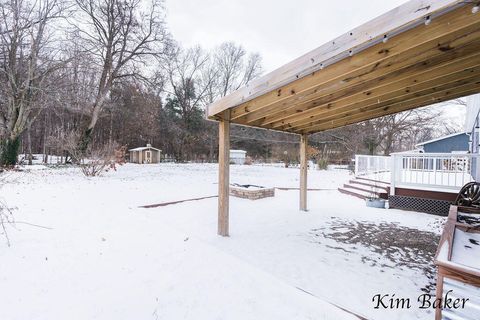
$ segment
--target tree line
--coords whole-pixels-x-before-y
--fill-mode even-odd
[[[66,161],[73,161],[88,155],[101,146],[124,145],[135,147],[150,143],[158,147],[178,161],[215,161],[217,151],[216,124],[204,119],[205,106],[243,86],[262,73],[260,54],[247,52],[241,45],[227,41],[212,50],[206,50],[200,47],[184,48],[168,33],[164,3],[160,0],[0,0],[0,166],[15,165],[20,153],[32,154],[37,153],[62,155]],[[345,159],[355,152],[376,153],[383,147],[385,154],[400,149],[432,134],[437,113],[421,109],[315,135],[310,140],[320,153]],[[298,138],[291,135],[241,127],[232,127],[232,146],[247,149],[252,156],[265,159],[271,157],[281,159],[287,154],[295,154]]]

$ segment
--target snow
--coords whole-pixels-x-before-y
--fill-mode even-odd
[[[329,233],[333,222],[350,222],[389,223],[422,231],[439,233],[443,218],[414,212],[368,208],[362,200],[340,194],[336,189],[351,178],[347,170],[309,170],[309,187],[322,190],[308,192],[309,213],[298,211],[298,190],[277,190],[275,197],[255,201],[230,197],[230,238],[217,237],[217,199],[213,198],[148,209],[139,206],[217,195],[217,166],[213,164],[155,164],[145,165],[127,164],[100,177],[85,178],[77,168],[63,167],[24,168],[23,172],[13,172],[5,178],[10,182],[1,189],[1,198],[13,209],[16,221],[36,224],[50,229],[17,223],[17,230],[9,229],[12,247],[0,241],[0,319],[288,319],[357,319],[334,304],[372,319],[432,319],[433,311],[414,308],[407,310],[382,310],[373,308],[372,295],[387,293],[416,300],[428,278],[416,268],[402,268],[367,246],[340,243],[330,238],[315,235],[314,229],[323,228]],[[251,184],[272,187],[295,188],[300,184],[298,168],[283,168],[276,166],[238,166],[232,165],[230,183]]]
[[[238,184],[234,183],[236,184],[231,184],[231,187],[233,187],[237,189],[251,191],[261,190],[266,189],[264,186],[250,185],[242,185]]]
[[[480,271],[480,267],[479,263],[480,259],[480,233],[470,232],[466,232],[456,227],[454,235],[453,245],[451,261],[455,263],[458,263],[468,267],[477,269],[477,272]]]

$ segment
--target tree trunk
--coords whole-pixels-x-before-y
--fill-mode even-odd
[[[385,142],[384,155],[386,156],[390,155],[392,149],[393,141],[393,132],[392,134],[388,134],[386,137]]]
[[[44,120],[44,124],[43,141],[43,163],[47,164],[48,162],[48,158],[46,149],[47,139],[47,112],[45,112]]]
[[[80,138],[80,140],[78,144],[78,151],[79,151],[81,155],[85,155],[92,138],[92,133],[93,129],[87,128],[88,129],[84,130]],[[75,161],[79,160],[80,159],[75,159]]]
[[[29,127],[27,130],[27,142],[28,160],[28,165],[32,165],[33,163],[32,147],[31,134],[31,130]]]
[[[85,155],[88,148],[92,140],[93,131],[98,121],[103,108],[104,103],[107,98],[111,85],[111,83],[107,84],[99,93],[94,104],[91,118],[87,128],[83,131],[78,144],[78,150],[81,155]]]
[[[114,111],[110,110],[110,120],[109,137],[109,146],[112,146],[113,144],[113,112]]]
[[[4,140],[0,141],[0,166],[13,166],[17,163],[19,151],[20,142],[20,138],[18,137],[14,137],[16,138],[8,138]]]
[[[213,158],[214,150],[214,145],[213,136],[210,137],[209,156],[208,161],[209,163],[213,163],[213,162],[214,156]]]

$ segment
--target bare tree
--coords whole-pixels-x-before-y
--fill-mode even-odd
[[[166,88],[168,95],[165,107],[168,116],[171,121],[172,129],[178,133],[174,135],[176,147],[177,157],[184,161],[189,155],[187,149],[192,151],[197,140],[203,138],[199,133],[204,126],[203,113],[204,101],[209,91],[216,76],[215,72],[211,70],[210,58],[209,54],[199,47],[195,47],[190,49],[181,49],[178,46],[166,65],[166,72],[169,84]]]
[[[164,8],[161,0],[152,0],[150,6],[139,0],[76,0],[77,5],[81,12],[75,23],[85,44],[85,53],[89,56],[90,62],[97,66],[96,92],[90,99],[90,118],[83,131],[79,143],[79,150],[86,151],[94,129],[103,110],[105,103],[112,88],[119,79],[129,77],[144,78],[140,70],[145,70],[150,58],[155,57],[160,57],[167,52],[170,41],[164,22]]]
[[[232,42],[225,42],[215,49],[209,62],[209,67],[203,69],[203,78],[206,79],[205,83],[209,83],[204,99],[204,104],[209,104],[213,102],[217,99],[223,97],[232,92],[247,84],[252,80],[259,76],[262,72],[261,57],[258,53],[250,53],[249,55],[243,47]],[[209,123],[206,126],[209,133],[205,139],[209,141],[209,160],[213,161],[214,148],[217,144],[217,136],[215,133],[216,127]],[[249,130],[250,135],[255,136],[258,132],[254,130]]]
[[[210,94],[211,102],[216,98],[225,96],[230,93],[249,83],[253,79],[259,76],[262,72],[261,57],[258,53],[253,53],[247,54],[246,50],[241,45],[237,45],[232,42],[225,42],[213,51],[213,69],[216,76],[212,86]]]
[[[388,155],[393,151],[395,144],[402,140],[404,144],[405,144],[409,137],[422,138],[420,134],[426,131],[431,132],[436,124],[435,120],[440,116],[441,112],[430,108],[424,108],[422,109],[412,110],[393,115],[386,116],[376,120],[376,125],[380,130],[380,135],[379,136],[381,141],[380,146],[382,146],[384,155]],[[418,140],[410,140],[409,149],[413,149]],[[398,146],[398,150],[402,148],[402,146]]]
[[[442,123],[439,119],[442,111],[436,108],[426,107],[386,116],[341,128],[330,130],[324,133],[325,137],[338,142],[346,149],[351,156],[356,153],[360,153],[375,154],[381,151],[384,155],[388,155],[394,151],[401,151],[413,149],[418,142],[430,139],[434,131],[438,129]]]
[[[18,154],[19,138],[23,131],[28,128],[40,113],[44,105],[41,100],[46,97],[47,87],[52,84],[50,77],[65,63],[61,49],[52,26],[54,19],[60,17],[64,9],[58,0],[50,0],[31,2],[24,0],[12,0],[0,2],[0,142],[0,165],[12,165],[16,163]]]

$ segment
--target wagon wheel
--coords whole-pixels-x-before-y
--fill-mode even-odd
[[[476,207],[476,208],[480,207],[480,183],[474,182],[470,182],[463,186],[458,195],[455,202],[456,205],[468,207]]]

